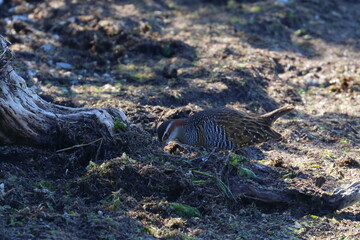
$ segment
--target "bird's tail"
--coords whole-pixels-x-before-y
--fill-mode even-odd
[[[280,117],[287,114],[293,110],[294,108],[294,106],[289,105],[277,109],[271,112],[261,115],[261,117],[267,124],[271,125]]]

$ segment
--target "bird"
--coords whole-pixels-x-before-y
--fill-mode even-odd
[[[157,129],[158,139],[163,145],[163,147],[173,140],[177,140],[180,143],[192,146],[201,146],[208,148],[223,150],[235,150],[258,144],[271,140],[276,140],[281,138],[281,134],[278,133],[271,128],[273,123],[280,117],[288,113],[294,109],[294,106],[288,105],[262,115],[250,115],[234,109],[223,107],[204,110],[194,114],[188,118],[172,119],[164,121]]]

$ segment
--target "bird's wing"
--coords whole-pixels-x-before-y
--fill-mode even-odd
[[[236,111],[230,111],[222,114],[218,114],[214,117],[214,121],[225,130],[226,133],[229,140],[235,142],[239,148],[245,147],[260,143],[273,139],[277,139],[281,137],[281,135],[270,128],[270,126],[257,117],[251,117]]]
[[[282,136],[273,130],[271,128],[267,122],[263,118],[250,116],[246,114],[232,109],[226,108],[221,108],[219,109],[213,109],[207,110],[197,113],[190,117],[192,122],[196,126],[202,126],[204,122],[210,121],[214,121],[218,126],[222,127],[226,134],[228,139],[233,142],[236,143],[237,147],[241,148],[253,145],[274,139],[278,139]]]

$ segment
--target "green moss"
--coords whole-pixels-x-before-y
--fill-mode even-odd
[[[97,165],[97,164],[91,161],[90,161],[88,165],[86,167],[87,172],[88,171],[96,167]]]
[[[250,12],[254,13],[259,12],[261,11],[261,7],[259,6],[255,6],[250,8]]]
[[[182,239],[187,240],[194,240],[199,239],[194,237],[189,236],[185,235],[187,234],[179,233],[181,234],[178,234]]]
[[[10,178],[9,176],[8,181],[13,182],[17,181],[18,177],[14,175],[10,176]]]
[[[241,21],[241,19],[237,17],[234,17],[229,20],[230,24],[234,24],[242,22]]]
[[[238,4],[237,4],[235,0],[230,0],[228,1],[227,2],[227,7],[229,8],[233,8],[237,7]]]
[[[256,175],[253,171],[249,169],[244,167],[239,167],[241,168],[238,168],[237,172],[238,176],[246,178],[255,178],[256,176]]]
[[[50,190],[54,190],[53,185],[53,183],[48,181],[42,181],[38,182],[32,185],[35,187],[38,188],[44,188]]]
[[[246,158],[237,154],[233,153],[232,153],[230,157],[230,163],[234,165],[239,163],[242,162],[246,161]]]
[[[175,213],[180,216],[185,217],[201,217],[201,214],[198,209],[195,208],[188,205],[172,202],[168,204],[173,208]]]
[[[290,172],[290,173],[283,175],[282,178],[293,178],[297,175],[293,172]]]
[[[127,125],[124,123],[120,121],[116,120],[114,123],[114,131],[117,132],[124,130],[127,128]]]
[[[297,36],[303,36],[307,34],[307,33],[306,29],[302,28],[297,30],[293,33]]]

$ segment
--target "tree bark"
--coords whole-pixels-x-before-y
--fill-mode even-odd
[[[121,110],[113,108],[73,108],[57,105],[47,102],[37,95],[32,89],[28,88],[23,78],[18,75],[11,65],[13,58],[12,53],[8,47],[5,39],[0,36],[0,144],[15,144],[33,146],[54,147],[58,148],[62,147],[66,147],[77,144],[90,142],[102,137],[105,142],[110,143],[113,141],[115,121],[126,122],[126,116]]]

